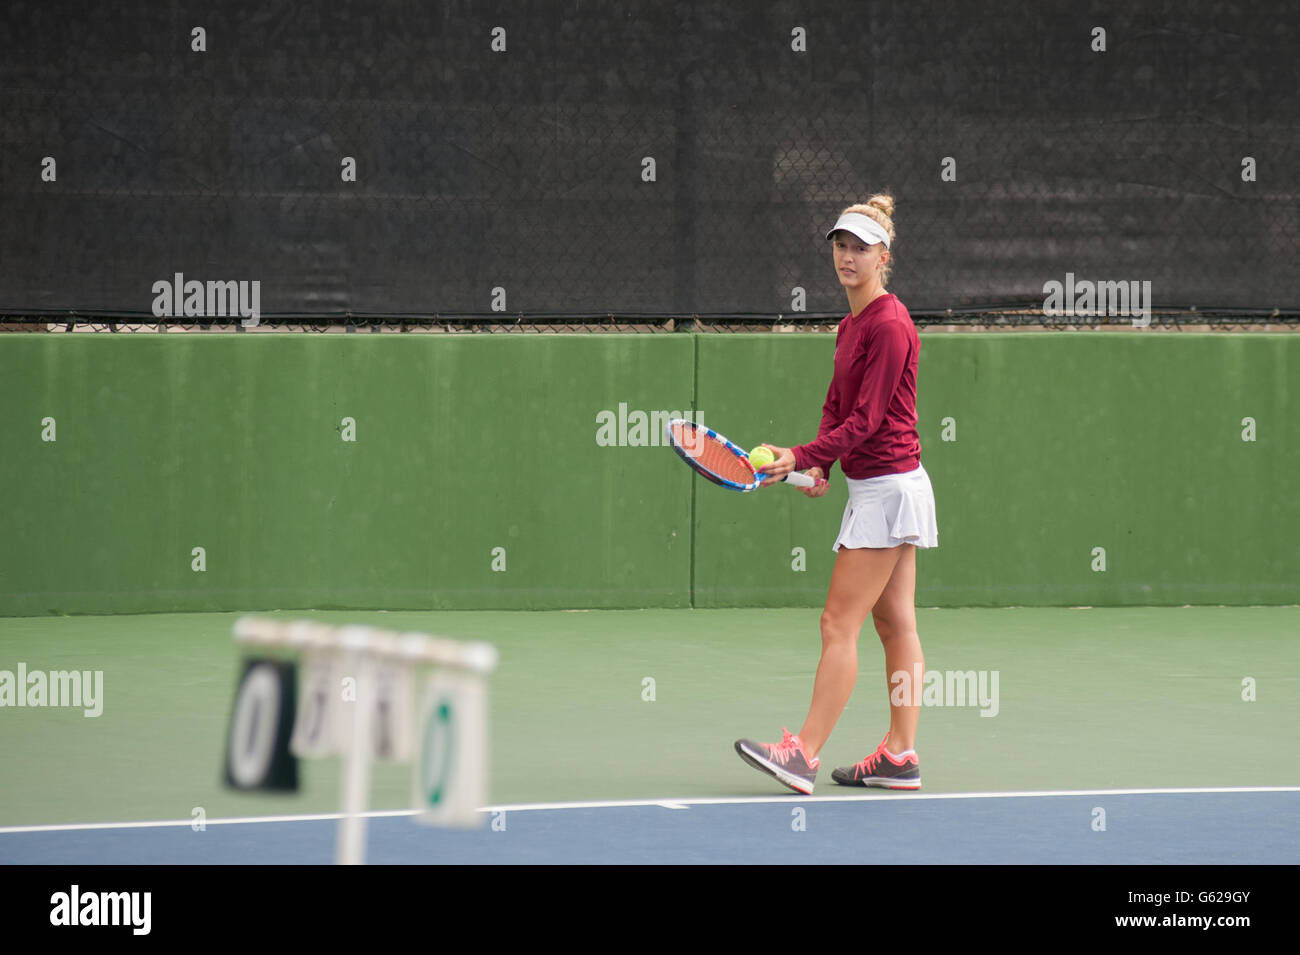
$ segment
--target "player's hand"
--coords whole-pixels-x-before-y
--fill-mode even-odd
[[[764,444],[777,456],[775,460],[770,464],[758,469],[756,473],[766,477],[762,482],[761,486],[765,487],[780,482],[784,477],[795,469],[795,458],[792,450],[768,444]]]
[[[821,467],[813,467],[804,472],[810,477],[814,478],[817,482],[813,487],[800,489],[805,496],[812,498],[821,497],[827,493],[829,486],[825,478],[825,473]]]

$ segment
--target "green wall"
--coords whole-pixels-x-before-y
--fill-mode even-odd
[[[918,605],[994,605],[1295,604],[1300,595],[1300,336],[1037,332],[922,334],[918,410],[923,462],[935,487],[940,547],[918,555]],[[833,557],[830,551],[846,497],[842,480],[818,502],[778,487],[757,504],[744,496],[700,498],[697,507],[696,604],[706,606],[822,603]],[[750,421],[761,440],[792,444],[814,436],[829,374],[833,342],[810,336],[702,337],[699,343],[700,404],[719,422]],[[769,387],[755,390],[749,382],[752,368],[775,368]],[[806,548],[807,572],[791,571],[793,547]],[[1244,418],[1254,419],[1254,441],[1243,441]],[[1094,548],[1104,548],[1104,571],[1095,556]]]
[[[811,335],[36,335],[0,334],[0,482],[0,615],[190,610],[642,607],[820,605],[845,495],[842,479],[819,501],[783,486],[740,496],[695,479],[649,427],[638,433],[636,412],[693,411],[740,443],[796,443],[814,436],[831,366],[833,337]],[[919,407],[923,459],[936,488],[941,547],[919,556],[919,605],[1283,604],[1300,602],[1300,422],[1300,336],[1142,333],[923,334]],[[1243,441],[1243,418],[1254,419],[1255,441]],[[355,441],[344,441],[344,418],[355,419]],[[600,425],[621,416],[631,435]],[[193,569],[195,547],[204,548],[206,570]]]

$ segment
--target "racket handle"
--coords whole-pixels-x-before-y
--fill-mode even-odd
[[[817,483],[815,479],[801,472],[796,471],[792,471],[782,479],[787,483],[800,487],[813,487]]]

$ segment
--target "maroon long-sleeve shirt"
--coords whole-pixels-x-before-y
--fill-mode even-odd
[[[819,465],[828,476],[834,461],[839,460],[847,478],[860,479],[912,471],[920,465],[921,448],[917,431],[916,385],[920,340],[906,307],[891,293],[875,299],[862,313],[844,318],[838,327],[833,372],[816,440],[793,448],[798,471]]]

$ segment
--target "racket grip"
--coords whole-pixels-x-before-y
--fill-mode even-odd
[[[813,487],[817,483],[815,479],[801,472],[793,471],[784,477],[784,482],[800,487]]]

